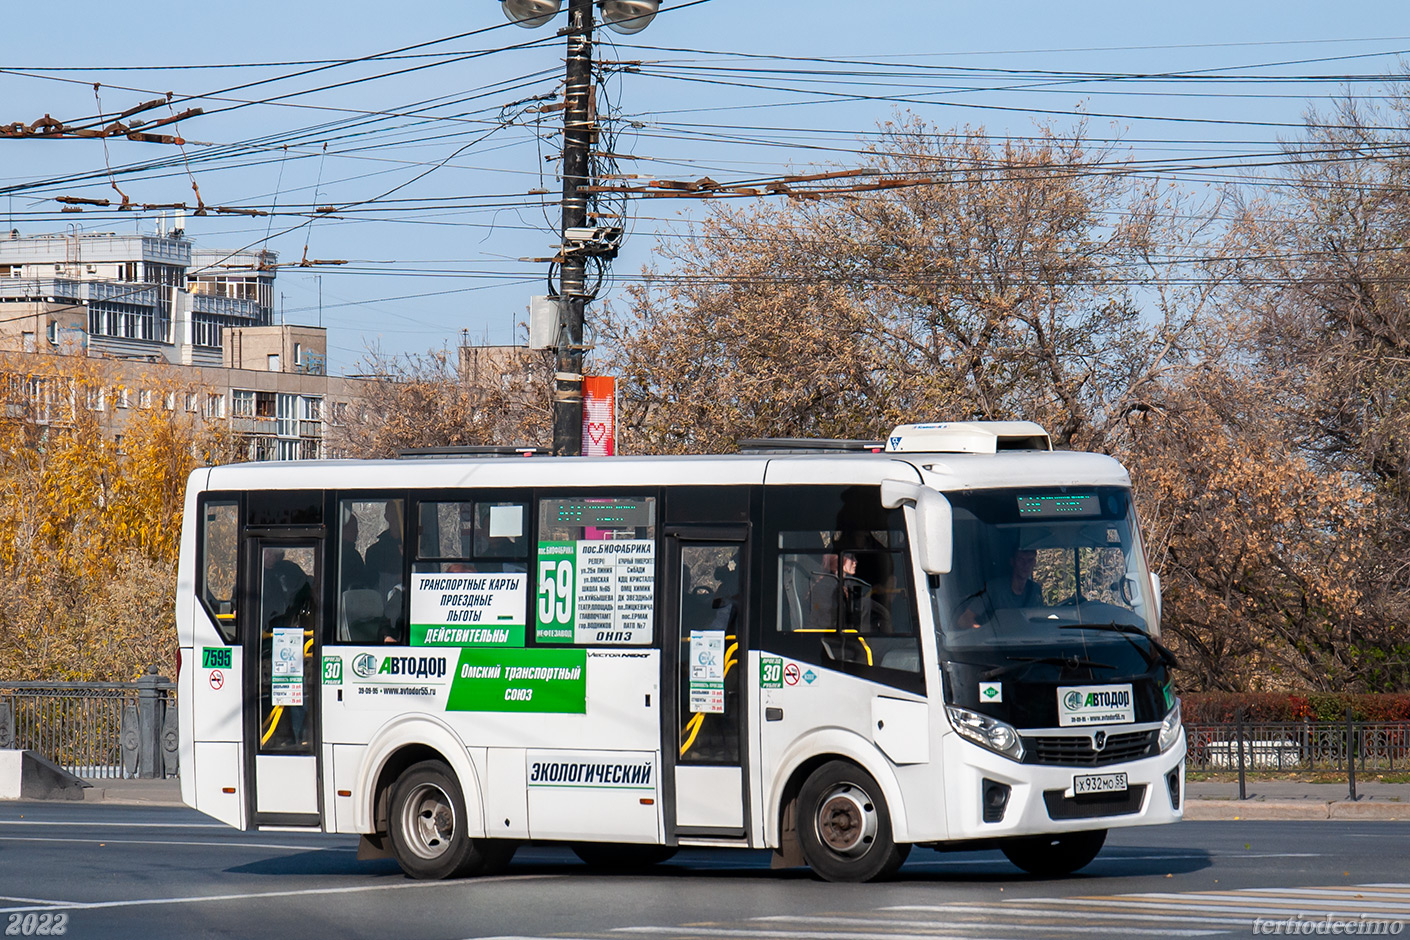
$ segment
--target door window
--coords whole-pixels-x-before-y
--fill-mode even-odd
[[[742,592],[742,548],[738,544],[682,544],[680,551],[681,560],[679,708],[679,763],[740,763],[740,691],[739,639],[744,607]]]
[[[291,546],[265,544],[260,549],[261,574],[259,603],[260,657],[259,749],[261,753],[310,753],[312,732],[307,711],[318,680],[312,665],[314,641],[319,619],[319,593],[317,589],[317,548],[311,545]]]

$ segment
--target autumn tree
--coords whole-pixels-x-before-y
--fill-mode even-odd
[[[552,436],[550,403],[552,364],[546,354],[510,347],[463,347],[455,354],[445,349],[393,357],[375,351],[363,366],[368,377],[362,385],[360,397],[328,443],[345,457],[394,457],[403,448],[467,445],[549,445]]]
[[[1367,190],[1358,153],[1343,141],[1350,162],[1326,158],[1325,140],[1293,164],[1304,203],[1274,238],[1269,222],[1285,206],[1193,202],[1176,187],[1143,178],[1115,152],[1092,149],[1080,133],[996,142],[979,132],[942,133],[908,118],[887,128],[851,176],[864,192],[733,208],[716,205],[607,320],[623,394],[622,429],[627,444],[646,451],[729,451],[738,438],[765,436],[881,437],[894,424],[917,420],[1031,419],[1050,429],[1057,446],[1113,453],[1131,469],[1153,565],[1163,575],[1169,640],[1185,661],[1185,688],[1399,688],[1409,680],[1397,582],[1406,552],[1385,553],[1406,513],[1390,504],[1406,466],[1401,321],[1403,278],[1391,276],[1403,238],[1399,169],[1385,165]]]
[[[711,206],[697,229],[633,290],[629,308],[610,313],[604,330],[614,344],[613,365],[622,382],[622,430],[628,443],[646,450],[727,450],[740,437],[798,435],[879,437],[898,422],[939,419],[1034,419],[1050,427],[1059,445],[1102,449],[1168,376],[1205,361],[1221,335],[1204,327],[1228,272],[1189,250],[1211,237],[1178,193],[1124,172],[1118,155],[1090,149],[1081,131],[1026,141],[993,141],[980,131],[938,132],[916,118],[888,125],[857,168],[867,191],[738,207]]]
[[[1410,527],[1410,283],[1404,274],[1410,263],[1410,174],[1408,105],[1403,85],[1389,88],[1386,107],[1367,107],[1347,98],[1327,114],[1309,113],[1304,135],[1285,144],[1287,163],[1274,194],[1250,211],[1257,228],[1241,277],[1240,310],[1248,325],[1244,356],[1266,388],[1260,411],[1279,427],[1287,449],[1321,479],[1344,488],[1349,515],[1326,531],[1339,546],[1337,559],[1358,599],[1355,611],[1339,611],[1334,619],[1314,607],[1297,647],[1316,652],[1328,632],[1337,637],[1343,660],[1327,680],[1372,690],[1403,689],[1410,681]]]
[[[173,615],[182,502],[187,475],[196,465],[229,459],[229,448],[218,430],[198,428],[191,415],[159,406],[176,385],[157,373],[128,380],[108,362],[79,356],[9,356],[0,366],[0,586],[0,677],[32,679],[125,680],[135,678],[150,662],[174,668],[175,638]],[[128,408],[120,424],[114,424],[115,401],[131,392],[129,381],[146,389],[149,406]]]
[[[1135,480],[1152,566],[1163,577],[1164,625],[1183,662],[1182,686],[1188,690],[1315,689],[1391,689],[1405,682],[1405,673],[1367,655],[1369,647],[1391,638],[1374,614],[1376,537],[1381,524],[1371,496],[1354,477],[1326,472],[1299,447],[1291,428],[1298,417],[1276,406],[1281,396],[1277,377],[1261,376],[1235,360],[1164,388],[1162,401],[1130,424],[1130,444],[1123,456]]]

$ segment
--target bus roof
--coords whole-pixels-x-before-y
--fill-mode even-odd
[[[993,454],[919,453],[692,455],[551,458],[545,457],[419,457],[415,459],[294,461],[229,464],[195,471],[193,484],[209,469],[203,490],[359,488],[368,489],[503,487],[596,487],[617,486],[793,484],[878,484],[887,478],[922,483],[943,491],[1041,485],[1130,485],[1128,473],[1117,461],[1104,455],[1061,451],[1010,451]]]

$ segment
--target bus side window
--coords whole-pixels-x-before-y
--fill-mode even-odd
[[[237,501],[209,500],[203,506],[199,551],[203,561],[200,573],[201,582],[199,592],[202,603],[225,641],[232,644],[236,638],[237,608],[236,597],[239,527],[239,505]]]
[[[527,520],[528,507],[525,501],[425,501],[418,504],[418,560],[449,560],[467,562],[495,559],[516,560],[512,566],[503,568],[497,566],[475,570],[525,570],[529,547]]]
[[[916,624],[909,549],[901,513],[882,508],[876,487],[819,487],[790,488],[766,494],[766,514],[776,549],[777,618],[772,638],[764,641],[779,653],[829,668],[908,687],[915,685],[922,672],[919,639]],[[910,674],[910,678],[889,678],[896,673]]]
[[[336,561],[337,593],[336,642],[360,644],[404,643],[406,639],[405,612],[403,503],[401,499],[343,499],[339,501],[338,521],[340,538]]]

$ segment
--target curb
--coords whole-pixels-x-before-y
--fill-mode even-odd
[[[1410,820],[1410,804],[1366,801],[1262,800],[1252,801],[1191,799],[1185,803],[1183,818],[1187,820],[1315,820],[1344,819]]]

